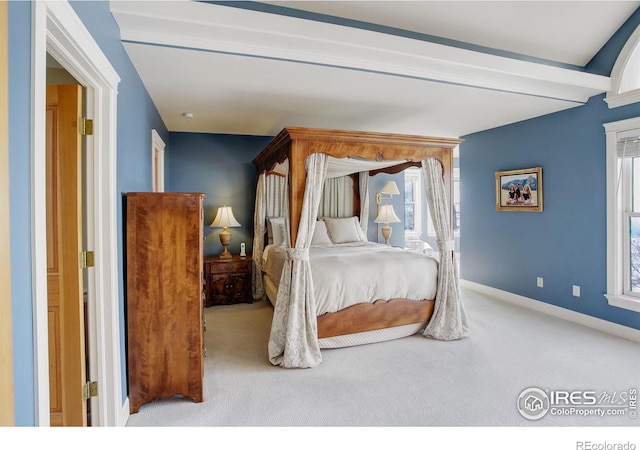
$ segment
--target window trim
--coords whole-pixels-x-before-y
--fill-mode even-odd
[[[626,227],[624,220],[625,204],[629,201],[628,188],[617,190],[618,177],[621,162],[617,155],[618,133],[640,128],[640,117],[603,124],[606,135],[607,222],[607,292],[605,296],[609,305],[633,311],[640,312],[640,299],[624,294],[625,273],[624,275],[625,265],[624,260],[626,251],[624,233]]]
[[[622,91],[624,82],[630,77],[637,77],[637,63],[640,58],[640,26],[638,26],[626,43],[619,55],[615,63],[610,76],[611,82],[611,89],[606,93],[605,101],[609,108],[614,108],[640,102],[640,88],[636,88],[624,91]]]

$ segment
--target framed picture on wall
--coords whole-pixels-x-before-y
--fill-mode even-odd
[[[496,210],[501,211],[527,211],[542,212],[543,208],[543,200],[542,167],[534,167],[534,168],[495,172],[496,188]]]

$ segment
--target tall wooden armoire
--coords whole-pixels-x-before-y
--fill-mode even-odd
[[[140,406],[155,399],[181,395],[199,402],[203,401],[204,351],[203,298],[203,200],[205,195],[201,193],[127,193],[126,198],[126,299],[129,399],[131,413],[136,413]]]

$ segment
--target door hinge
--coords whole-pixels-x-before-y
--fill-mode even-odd
[[[93,121],[92,119],[88,119],[83,117],[81,120],[81,134],[84,135],[93,135]]]
[[[90,267],[94,267],[94,252],[92,251],[82,251],[80,255],[80,264],[82,269],[84,269]]]
[[[94,382],[88,382],[84,384],[83,389],[83,400],[87,400],[92,397],[97,397],[98,393],[98,385],[97,381],[92,381]]]

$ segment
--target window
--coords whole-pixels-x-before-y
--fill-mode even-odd
[[[620,53],[612,70],[611,75],[611,89],[607,94],[605,100],[610,108],[613,108],[639,102],[640,97],[640,28],[639,26],[630,37]]]
[[[605,124],[607,143],[607,292],[606,297],[610,305],[640,312],[640,118],[626,120]]]
[[[405,239],[419,239],[422,233],[423,214],[427,214],[427,234],[432,237],[435,237],[435,230],[426,205],[426,199],[424,193],[424,186],[422,183],[422,169],[413,167],[404,170],[405,180]],[[458,166],[459,156],[459,147],[454,148],[454,167],[452,173],[453,219],[454,236],[459,236],[460,228],[460,170]]]
[[[453,224],[454,234],[458,237],[460,230],[460,171],[459,167],[453,167],[453,178],[452,182],[453,186]]]
[[[420,239],[422,226],[422,197],[421,178],[422,176],[421,169],[413,167],[404,170],[405,180],[405,197],[404,201],[405,215],[405,239]]]

